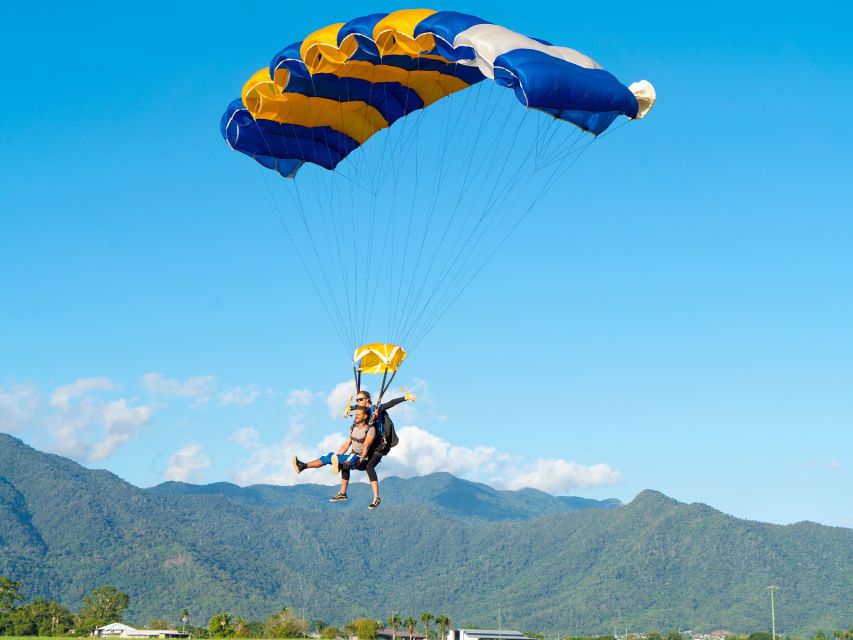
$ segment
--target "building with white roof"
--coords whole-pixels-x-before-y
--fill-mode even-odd
[[[447,635],[446,640],[532,640],[519,631],[509,630],[468,629],[451,629]]]
[[[97,628],[92,632],[92,636],[106,638],[188,638],[189,634],[180,632],[175,630],[143,630],[137,629],[125,624],[116,622]]]

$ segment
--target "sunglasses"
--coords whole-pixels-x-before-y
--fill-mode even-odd
[[[369,398],[365,397],[359,397],[355,399],[358,401],[367,400],[369,400]]]

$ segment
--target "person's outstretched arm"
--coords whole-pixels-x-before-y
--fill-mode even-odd
[[[379,405],[378,409],[383,412],[398,405],[399,404],[406,401],[408,399],[404,396],[390,400]]]

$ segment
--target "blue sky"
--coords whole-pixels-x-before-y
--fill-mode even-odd
[[[610,3],[607,12],[589,3],[562,3],[522,12],[517,4],[469,2],[452,7],[585,52],[625,82],[648,78],[660,98],[648,119],[626,125],[593,146],[546,198],[405,363],[399,382],[419,391],[419,402],[397,414],[405,438],[383,472],[411,475],[443,469],[502,487],[537,486],[551,492],[628,500],[647,487],[684,501],[701,501],[741,517],[783,523],[804,520],[853,527],[853,190],[849,152],[853,136],[845,111],[853,98],[853,45],[846,31],[852,11],[836,3],[714,3]],[[3,41],[0,133],[0,429],[146,487],[170,477],[192,481],[295,482],[288,455],[321,452],[344,433],[338,385],[349,379],[349,360],[256,182],[251,161],[230,151],[219,136],[218,119],[247,77],[282,47],[324,25],[392,7],[384,5],[255,3],[244,7],[212,2],[119,7],[108,4],[15,6]],[[332,482],[332,475],[316,471],[315,482]]]

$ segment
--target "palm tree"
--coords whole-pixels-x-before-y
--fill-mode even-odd
[[[421,622],[424,624],[426,640],[429,640],[430,636],[430,632],[429,625],[431,621],[435,619],[435,617],[432,613],[426,612],[421,614]]]
[[[182,627],[182,633],[185,633],[186,624],[190,618],[190,615],[188,609],[184,608],[181,613]]]
[[[435,619],[436,623],[439,625],[440,631],[440,636],[439,640],[443,640],[446,636],[447,629],[450,627],[451,621],[448,617],[443,614],[439,614]]]
[[[393,638],[396,640],[396,634],[398,626],[402,625],[403,623],[399,616],[392,614],[389,618],[387,622],[388,627],[392,629]]]
[[[417,622],[412,616],[406,618],[403,622],[403,624],[406,628],[408,632],[409,636],[409,640],[412,640],[412,636],[414,633]]]

